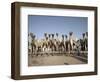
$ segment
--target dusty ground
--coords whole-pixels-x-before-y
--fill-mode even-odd
[[[30,55],[28,57],[28,66],[41,66],[54,65],[67,65],[80,64],[86,64],[87,62],[87,56],[86,55],[80,56],[74,56],[72,55],[70,56],[62,54],[63,55],[52,55],[54,56],[50,55],[41,55],[43,56],[40,55],[36,56],[32,55],[34,56]]]

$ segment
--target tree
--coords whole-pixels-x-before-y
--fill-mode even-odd
[[[64,40],[64,35],[62,35],[62,39]]]
[[[54,38],[54,34],[52,34],[52,40]]]
[[[56,33],[56,37],[58,37],[58,33]]]
[[[68,37],[66,34],[65,36],[66,40]]]
[[[83,35],[83,40],[85,37],[85,33],[81,34]]]
[[[48,34],[48,38],[50,39],[51,38],[51,34]]]
[[[72,36],[73,34],[73,32],[69,32],[69,35]]]
[[[44,33],[44,37],[46,38],[47,37],[47,33]]]
[[[37,36],[32,33],[30,33],[31,38],[34,40],[36,37]]]

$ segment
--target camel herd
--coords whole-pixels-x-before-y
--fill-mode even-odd
[[[35,54],[33,55],[37,54],[52,53],[59,53],[57,54],[64,53],[78,52],[76,51],[80,52],[89,50],[88,49],[88,34],[87,32],[82,34],[82,38],[81,39],[77,39],[73,36],[73,32],[71,32],[70,31],[69,36],[65,35],[62,35],[60,39],[59,36],[59,34],[58,33],[54,34],[50,34],[44,33],[44,38],[40,40],[36,39],[36,35],[32,33],[29,33],[28,38],[29,42],[28,40],[28,52],[31,54]]]

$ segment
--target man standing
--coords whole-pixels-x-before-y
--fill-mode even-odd
[[[68,43],[69,45],[68,37],[69,36],[65,35],[65,50],[68,51]]]
[[[69,35],[69,43],[70,51],[74,50],[73,49],[73,32],[70,32]]]

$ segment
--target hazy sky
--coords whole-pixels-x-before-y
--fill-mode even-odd
[[[82,33],[87,32],[88,26],[88,18],[86,17],[71,17],[67,16],[69,17],[65,16],[43,16],[39,15],[41,16],[37,15],[29,15],[28,18],[28,27],[29,33],[31,32],[35,34],[36,36],[36,38],[43,38],[44,36],[45,31],[47,33],[51,33],[49,34],[53,33],[56,34],[54,33],[59,33],[59,36],[63,35],[61,34],[65,34],[69,35],[69,32],[73,32],[75,37],[80,38],[82,38]]]

